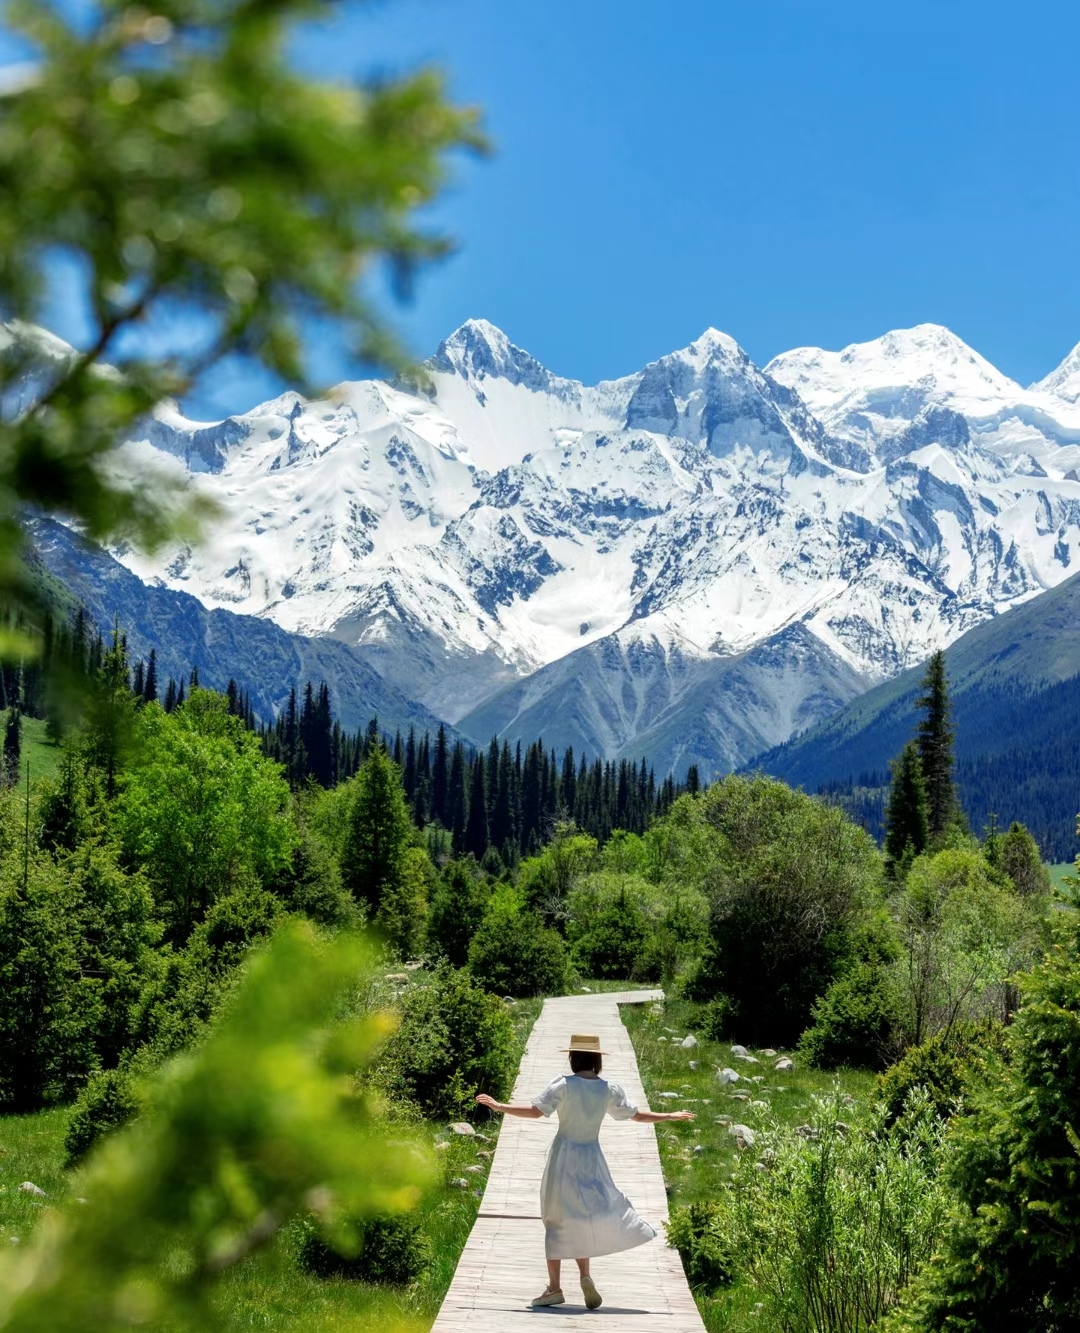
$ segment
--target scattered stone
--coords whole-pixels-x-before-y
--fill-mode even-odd
[[[489,1160],[493,1157],[493,1152],[489,1150],[481,1150],[476,1153],[478,1159]]]
[[[509,1006],[515,1005],[516,1001],[513,997],[509,996],[503,996],[503,1003]]]
[[[406,972],[401,972],[399,973],[395,973],[385,974],[385,980],[389,982],[407,982],[409,979],[409,974]]]
[[[449,1186],[464,1189],[468,1189],[470,1185],[470,1181],[466,1178],[462,1177],[453,1178],[448,1181]]]
[[[677,1035],[677,1030],[665,1026],[664,1031],[670,1034]]]
[[[726,1067],[717,1071],[717,1079],[722,1084],[732,1084],[738,1082],[740,1077],[738,1073],[732,1069]]]
[[[698,1069],[698,1061],[694,1060],[689,1060],[688,1065],[689,1069],[694,1070]]]
[[[731,1052],[734,1057],[739,1058],[745,1058],[749,1053],[745,1047],[741,1045],[736,1044],[731,1046]]]
[[[46,1197],[46,1192],[34,1183],[29,1181],[24,1181],[18,1187],[18,1192],[35,1197]]]
[[[730,1094],[731,1098],[743,1102],[749,1102],[751,1099],[749,1093],[743,1092],[737,1092]]]
[[[700,1154],[705,1153],[706,1149],[705,1145],[698,1144],[694,1146],[693,1151],[694,1154]]]
[[[669,1038],[662,1036],[657,1037],[658,1042],[667,1042]]]
[[[693,1049],[697,1047],[698,1043],[696,1037],[689,1033],[680,1043],[681,1047],[685,1049]]]
[[[737,1123],[733,1123],[728,1128],[728,1132],[736,1138],[736,1144],[741,1150],[753,1146],[755,1141],[755,1132],[747,1126]]]
[[[806,1140],[811,1142],[815,1142],[819,1141],[821,1137],[820,1130],[806,1124],[795,1127],[794,1133]]]
[[[477,1174],[482,1174],[484,1170],[483,1166],[475,1164],[470,1164],[463,1169],[468,1173]]]
[[[469,1137],[476,1137],[477,1133],[473,1126],[465,1122],[454,1122],[449,1127],[450,1131],[458,1135]]]
[[[777,1055],[777,1051],[771,1048],[765,1048],[760,1051],[760,1056],[767,1058],[775,1058]]]
[[[764,1082],[764,1075],[760,1075],[756,1076],[750,1076],[750,1081],[759,1084]]]
[[[841,1121],[836,1121],[834,1127],[836,1132],[842,1136],[845,1136],[850,1133],[850,1125]]]
[[[445,1151],[449,1149],[450,1145],[449,1141],[437,1141],[434,1145],[435,1151]]]
[[[725,1125],[730,1125],[733,1121],[733,1117],[729,1115],[721,1115],[715,1118],[715,1123]]]
[[[789,1072],[794,1070],[794,1064],[791,1059],[786,1057],[778,1060],[774,1066],[774,1070],[778,1072]]]
[[[761,1161],[757,1161],[754,1165],[754,1169],[760,1172],[764,1172],[768,1169],[765,1163]]]
[[[484,1133],[479,1131],[475,1131],[474,1137],[484,1142],[491,1142],[490,1137]]]
[[[678,1092],[672,1091],[665,1091],[658,1094],[659,1097],[665,1099],[678,1099],[680,1095]]]
[[[592,994],[592,988],[584,985],[579,987],[581,992]]]
[[[475,1189],[471,1191],[473,1196],[479,1199],[483,1199],[483,1191],[479,1189]]]
[[[407,972],[411,972],[420,970],[425,966],[422,960],[412,960],[404,963],[404,967]]]

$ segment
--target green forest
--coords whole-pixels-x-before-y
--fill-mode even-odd
[[[12,1251],[40,1257],[21,1273],[5,1328],[84,1327],[85,1301],[101,1311],[135,1289],[160,1328],[310,1327],[311,1306],[353,1318],[431,1322],[468,1232],[487,1164],[475,1094],[508,1095],[538,997],[625,983],[662,983],[668,1001],[632,1023],[647,1088],[658,1093],[672,1077],[672,1059],[697,1055],[687,1088],[729,1101],[741,1132],[731,1157],[730,1115],[660,1140],[673,1201],[670,1228],[710,1329],[750,1328],[761,1311],[780,1329],[1067,1328],[1080,1311],[1080,1286],[1068,1261],[1077,1232],[1080,961],[1072,881],[1055,893],[1031,833],[1019,824],[974,836],[959,806],[944,659],[930,661],[910,743],[894,764],[883,849],[839,807],[756,775],[678,791],[640,766],[558,762],[541,745],[474,752],[437,736],[344,735],[334,724],[325,690],[310,685],[272,727],[258,724],[241,693],[170,682],[157,700],[153,661],[130,663],[120,628],[103,641],[78,617],[51,630],[49,656],[30,672],[6,669],[5,784],[0,794],[0,1171],[0,1223]],[[53,774],[23,781],[22,729],[33,726],[35,757],[51,751]],[[670,1022],[695,1035],[698,1052],[662,1045]],[[754,1051],[766,1077],[753,1084],[740,1060]],[[94,1196],[92,1228],[72,1200]],[[45,715],[24,723],[20,703]]]

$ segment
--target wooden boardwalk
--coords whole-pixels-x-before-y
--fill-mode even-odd
[[[566,1305],[530,1311],[527,1303],[545,1287],[544,1230],[539,1214],[539,1189],[546,1155],[557,1128],[557,1118],[526,1120],[504,1116],[479,1213],[431,1333],[517,1333],[521,1330],[580,1330],[582,1319],[596,1319],[607,1333],[704,1333],[704,1326],[690,1293],[678,1254],[666,1244],[661,1224],[667,1217],[667,1201],[653,1126],[605,1119],[600,1141],[616,1182],[661,1236],[646,1246],[593,1260],[592,1273],[605,1302],[598,1311],[585,1310],[574,1261],[563,1262],[562,1282]],[[618,1014],[618,1004],[646,1002],[662,996],[657,990],[549,998],[532,1031],[511,1100],[527,1102],[567,1067],[565,1049],[571,1032],[593,1032],[601,1035],[605,1076],[619,1082],[641,1109],[647,1109],[633,1047]]]

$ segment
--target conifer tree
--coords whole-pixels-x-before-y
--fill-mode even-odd
[[[465,853],[471,853],[478,861],[482,859],[489,843],[489,831],[486,807],[486,783],[484,758],[482,754],[477,756],[472,766],[468,814],[463,843]]]
[[[156,701],[158,697],[157,676],[156,649],[151,649],[149,656],[143,688],[143,698],[146,703],[151,703]]]
[[[440,725],[436,738],[432,763],[431,818],[444,827],[449,827],[448,808],[449,773],[448,745],[445,727]]]
[[[913,740],[906,745],[899,758],[894,762],[886,824],[885,851],[889,865],[895,866],[922,853],[930,841],[929,801],[917,743]]]
[[[365,904],[373,917],[385,896],[401,890],[405,873],[405,859],[411,832],[411,822],[401,786],[399,772],[383,749],[377,746],[371,751],[355,778],[348,824],[341,859],[342,882],[358,901]]]
[[[454,851],[459,852],[463,851],[467,814],[466,767],[464,748],[460,741],[455,744],[452,752],[447,797],[447,815]]]
[[[921,684],[922,692],[917,702],[924,715],[918,726],[918,751],[927,792],[930,834],[934,838],[941,835],[958,814],[958,806],[953,779],[954,758],[953,753],[954,732],[951,725],[951,704],[949,696],[944,651],[938,650],[930,659]]]

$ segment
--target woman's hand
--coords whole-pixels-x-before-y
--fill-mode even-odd
[[[504,1110],[501,1104],[488,1094],[480,1094],[475,1097],[476,1103],[485,1107],[494,1112],[500,1112]]]
[[[695,1112],[684,1110],[668,1113],[666,1118],[670,1120],[687,1121],[691,1121],[695,1119]]]

